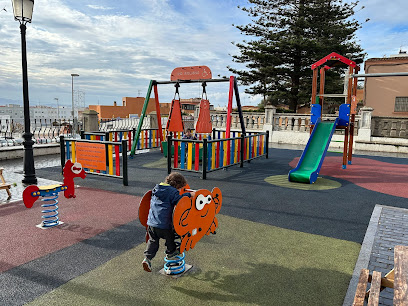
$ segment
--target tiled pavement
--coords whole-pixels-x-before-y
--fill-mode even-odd
[[[352,304],[361,268],[369,268],[370,274],[374,271],[380,271],[383,277],[394,267],[394,247],[397,245],[408,245],[408,210],[401,208],[380,205],[376,205],[371,218],[354,271],[343,306],[353,305]],[[393,290],[389,288],[385,288],[380,294],[380,305],[393,305]]]

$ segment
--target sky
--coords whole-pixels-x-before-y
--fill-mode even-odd
[[[32,23],[27,24],[27,55],[30,105],[42,105],[55,106],[57,97],[59,105],[70,106],[72,102],[71,73],[80,74],[74,80],[74,90],[81,95],[80,103],[86,105],[113,105],[113,101],[120,103],[123,97],[146,96],[150,80],[166,81],[170,79],[171,71],[177,67],[205,65],[211,69],[214,78],[231,75],[226,66],[240,67],[232,61],[231,54],[238,54],[238,50],[232,43],[247,39],[232,24],[248,24],[251,20],[237,5],[246,6],[247,0],[118,0],[114,1],[100,0],[35,0]],[[357,38],[369,58],[389,56],[398,53],[400,49],[408,51],[408,0],[360,0],[355,18],[364,23],[362,29],[357,31]],[[0,68],[0,105],[14,103],[22,105],[21,41],[18,21],[14,21],[11,0],[0,0]],[[207,94],[210,101],[214,106],[226,106],[228,98],[228,83],[208,83]],[[181,84],[180,98],[201,97],[201,88],[199,84]],[[159,102],[171,102],[174,95],[174,85],[159,85]],[[244,88],[240,88],[241,105],[257,105],[262,99],[258,96],[250,96],[244,93]]]

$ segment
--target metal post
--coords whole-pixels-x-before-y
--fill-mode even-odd
[[[63,170],[65,163],[65,142],[63,134],[61,137],[60,135],[60,152],[61,168],[61,174],[63,174]]]
[[[80,76],[77,74],[71,74],[72,80],[72,115],[73,121],[72,136],[74,136],[76,132],[77,125],[76,124],[75,114],[74,101],[74,93],[73,80],[75,76]]]
[[[59,120],[59,99],[57,98],[55,98],[53,99],[57,101],[57,117]]]
[[[172,173],[171,172],[171,155],[172,139],[172,132],[170,132],[170,133],[167,137],[167,162],[168,174]]]
[[[24,139],[23,146],[24,144],[24,155],[23,159],[24,169],[24,177],[22,181],[25,184],[37,184],[37,179],[35,175],[34,159],[33,154],[33,146],[34,142],[32,139],[32,134],[30,130],[30,111],[29,106],[28,83],[27,65],[26,42],[26,24],[20,24],[21,36],[22,63],[23,89],[24,115],[24,133],[22,136]]]
[[[122,140],[122,152],[123,176],[123,184],[124,186],[128,186],[128,169],[127,152],[127,141],[129,140]]]

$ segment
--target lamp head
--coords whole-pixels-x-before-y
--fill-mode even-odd
[[[15,20],[17,20],[21,23],[24,24],[28,22],[31,23],[32,17],[33,12],[34,0],[12,0],[13,10]]]
[[[78,77],[80,75],[78,74],[71,74],[72,77]]]

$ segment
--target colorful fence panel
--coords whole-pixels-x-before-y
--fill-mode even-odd
[[[107,141],[120,142],[123,140],[127,140],[127,151],[130,152],[134,141],[135,129],[130,130],[115,130],[104,132],[81,132],[81,139]],[[140,136],[136,145],[136,149],[139,150],[158,148],[160,147],[160,131],[157,129],[147,129],[141,131]],[[122,152],[121,148],[119,152]]]
[[[108,139],[107,135],[92,135],[88,135],[90,139],[73,139],[60,137],[61,167],[62,169],[65,164],[66,160],[70,159],[73,163],[77,162],[81,163],[86,173],[103,176],[119,178],[123,180],[123,185],[128,186],[127,152],[128,144],[128,140],[122,139],[120,142],[108,141],[97,139],[98,136],[104,137],[101,139]]]
[[[207,173],[239,164],[241,168],[244,162],[250,162],[250,160],[264,156],[268,159],[268,149],[269,133],[254,133],[244,136],[237,132],[231,134],[236,137],[229,138],[213,139],[193,140],[172,138],[168,136],[167,140],[171,145],[167,147],[168,151],[167,157],[168,159],[168,174],[172,169],[176,170],[196,172],[202,173],[202,178],[205,179]],[[225,132],[219,132],[212,137],[221,137],[225,136]],[[170,153],[172,149],[171,147],[175,148],[173,158]]]

